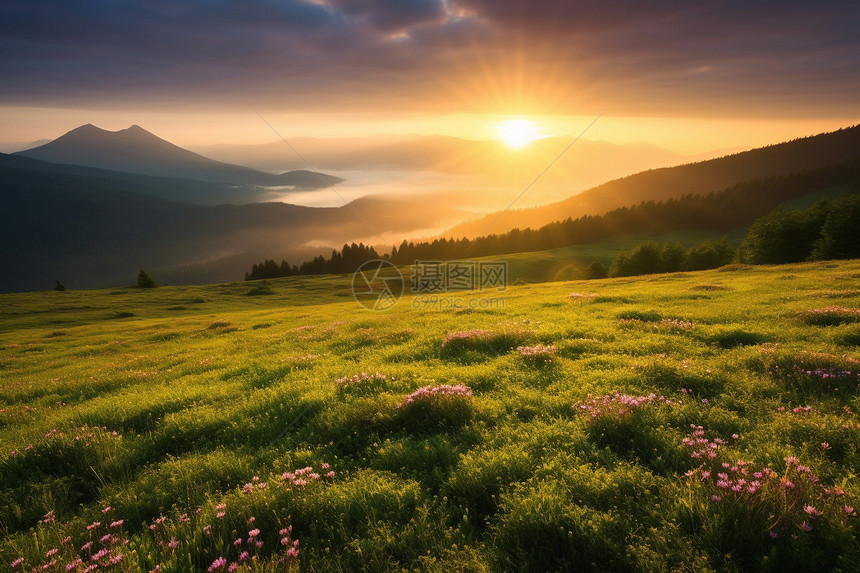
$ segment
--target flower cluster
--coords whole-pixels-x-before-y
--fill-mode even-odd
[[[444,384],[437,386],[425,386],[406,396],[404,400],[396,406],[400,408],[413,403],[429,400],[441,397],[472,397],[472,390],[463,384],[452,385]]]
[[[840,306],[830,306],[821,308],[811,309],[798,313],[797,317],[804,323],[816,325],[833,325],[860,321],[860,308],[855,308]]]
[[[689,424],[693,432],[683,438],[682,444],[692,450],[691,454],[691,458],[696,459],[706,458],[714,460],[717,456],[717,450],[727,442],[719,438],[710,439],[705,437],[705,433],[703,427],[695,424]]]
[[[182,563],[192,543],[200,549],[199,533],[216,541],[212,547],[220,547],[217,554],[207,557],[213,560],[207,571],[231,573],[252,570],[291,570],[298,564],[299,540],[294,538],[292,526],[282,527],[278,533],[279,544],[270,549],[265,546],[263,533],[254,516],[247,519],[248,533],[233,540],[232,530],[227,524],[228,505],[222,502],[214,506],[214,520],[208,524],[205,511],[200,507],[171,519],[163,515],[152,519],[146,534],[134,540],[134,552],[128,549],[131,540],[124,530],[125,520],[115,515],[115,509],[109,506],[103,508],[98,519],[92,522],[82,531],[72,530],[69,523],[60,523],[54,510],[48,512],[39,522],[39,527],[45,529],[45,539],[56,535],[57,544],[39,550],[39,557],[19,556],[9,564],[11,570],[30,571],[48,571],[63,570],[70,573],[91,573],[95,571],[125,571],[142,569],[157,572],[174,569]],[[287,486],[303,487],[312,481],[334,478],[335,474],[327,463],[322,463],[319,474],[310,466],[285,473],[280,477]],[[240,490],[248,493],[267,489],[266,482],[255,476]]]
[[[612,395],[606,395],[601,397],[591,398],[583,402],[576,403],[573,408],[589,413],[589,421],[608,416],[622,417],[638,409],[657,404],[672,405],[678,403],[653,393],[643,396],[635,396],[616,393]]]
[[[521,346],[517,347],[517,352],[523,357],[527,359],[536,360],[543,359],[547,362],[551,362],[551,358],[556,354],[557,348],[553,345],[548,345],[538,344],[533,346]]]
[[[750,512],[760,516],[768,516],[762,532],[775,539],[785,534],[793,534],[798,531],[809,532],[814,528],[816,521],[828,518],[838,520],[857,516],[854,508],[840,501],[846,493],[839,487],[824,487],[809,467],[802,465],[796,457],[785,457],[786,469],[782,475],[767,466],[761,466],[750,461],[738,460],[733,463],[724,462],[707,470],[704,465],[685,474],[701,486],[706,496],[715,507],[728,504],[746,508]]]
[[[104,438],[110,439],[120,437],[117,431],[109,431],[107,427],[97,427],[81,426],[72,437],[54,427],[44,435],[44,443],[50,446],[69,447],[91,447],[96,442]],[[34,450],[34,444],[28,444],[20,450],[14,449],[9,452],[8,457],[12,458],[17,456],[22,452],[30,452]]]
[[[460,341],[464,341],[473,340],[492,333],[488,330],[470,330],[468,331],[461,331],[448,334],[442,344],[443,348],[450,344]]]
[[[336,379],[336,383],[341,386],[349,384],[354,384],[363,382],[382,381],[386,381],[390,378],[386,375],[378,372],[371,374],[364,372],[351,376],[346,376]]]
[[[281,474],[280,478],[285,484],[297,487],[304,487],[308,485],[309,481],[317,481],[324,477],[330,479],[335,478],[335,472],[330,469],[329,463],[322,463],[320,467],[320,472],[326,472],[322,475],[314,470],[313,466],[310,466]]]
[[[110,507],[105,507],[101,512],[107,517],[100,521],[94,521],[86,526],[86,532],[75,539],[68,529],[68,524],[58,524],[54,510],[49,511],[39,522],[42,526],[55,527],[57,535],[57,542],[55,546],[48,549],[38,561],[34,561],[30,567],[24,557],[19,557],[9,565],[12,570],[20,567],[22,571],[29,569],[33,571],[45,571],[60,568],[68,572],[81,572],[90,573],[97,570],[128,570],[127,547],[130,541],[123,531],[124,519],[110,520],[107,516],[114,510]]]
[[[576,300],[591,299],[596,298],[597,294],[595,293],[583,293],[573,292],[568,295],[569,300]]]

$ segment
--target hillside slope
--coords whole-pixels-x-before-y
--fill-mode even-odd
[[[24,567],[6,571],[59,570],[83,556],[129,573],[226,571],[240,561],[266,571],[474,572],[547,571],[701,571],[860,571],[860,424],[860,261],[841,261],[561,283],[458,292],[454,298],[406,297],[388,312],[369,312],[352,300],[349,276],[271,280],[264,296],[249,296],[257,285],[239,284],[0,295],[0,565],[22,560]],[[460,308],[437,304],[458,298]]]
[[[860,158],[860,125],[832,132],[795,140],[707,161],[646,171],[603,184],[553,204],[531,209],[515,209],[502,213],[495,213],[454,227],[442,235],[448,237],[470,237],[490,233],[500,233],[515,228],[535,227],[566,218],[600,214],[610,210],[642,201],[666,199],[689,194],[704,194],[747,181],[798,172]],[[574,145],[569,153],[577,153]]]

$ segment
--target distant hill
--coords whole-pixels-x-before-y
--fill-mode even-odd
[[[225,185],[190,180],[161,178],[76,166],[53,164],[14,155],[0,155],[0,292],[47,289],[59,278],[72,289],[114,286],[133,283],[138,269],[145,268],[162,282],[177,283],[225,282],[240,279],[247,268],[265,253],[298,261],[326,252],[347,242],[379,232],[399,237],[434,221],[425,211],[412,209],[409,200],[362,199],[338,208],[310,208],[276,202],[239,205],[203,205],[178,202],[177,197],[236,192]],[[462,213],[443,212],[437,229],[462,219]]]
[[[156,136],[137,125],[113,133],[88,124],[77,128],[50,142],[35,148],[18,152],[14,155],[60,164],[71,164],[158,177],[181,178],[239,186],[290,186],[302,189],[324,188],[343,181],[337,177],[300,170],[277,174],[272,174],[236,165],[219,162],[186,150]]]
[[[558,202],[542,207],[527,209],[514,209],[503,213],[497,212],[452,228],[442,235],[448,237],[473,237],[489,233],[502,233],[515,228],[536,228],[558,220],[605,213],[610,210],[644,201],[674,198],[689,194],[703,194],[722,189],[747,181],[794,173],[860,158],[860,125],[840,130],[705,161],[673,167],[649,170],[603,184]],[[577,153],[575,146],[569,153]]]
[[[5,186],[19,180],[32,180],[36,173],[51,174],[51,181],[60,181],[63,175],[70,176],[68,190],[80,189],[79,181],[84,180],[96,183],[97,188],[111,189],[119,193],[134,193],[174,202],[202,205],[239,204],[258,202],[266,200],[268,194],[264,188],[247,186],[241,187],[196,180],[161,177],[155,177],[70,164],[53,163],[18,155],[0,154],[0,184]],[[35,183],[31,193],[38,193],[41,189],[40,184]]]

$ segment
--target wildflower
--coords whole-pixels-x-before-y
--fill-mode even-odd
[[[739,439],[739,435],[737,433],[733,433],[731,437],[735,440]]]
[[[85,551],[89,551],[92,545],[92,541],[90,541],[81,546],[80,550],[83,552]]]
[[[263,547],[264,543],[262,540],[257,540],[255,544],[258,549]]]
[[[808,532],[812,530],[814,528],[805,521],[803,521],[800,527],[803,531]]]
[[[60,544],[65,545],[71,542],[72,537],[70,536],[68,536],[62,540]]]
[[[216,511],[217,510],[226,510],[226,504],[224,503],[222,503],[215,506]],[[201,509],[202,508],[198,508],[197,512],[200,513]]]
[[[244,551],[239,555],[238,560],[239,561],[241,562],[247,559],[250,555],[248,551]]]
[[[101,526],[101,522],[94,522],[92,523],[86,527],[88,531],[91,531],[96,528],[100,526]]]
[[[215,559],[208,569],[208,572],[211,573],[215,571],[224,567],[228,563],[224,557],[219,557]]]
[[[115,555],[109,560],[111,564],[116,564],[120,562],[123,558],[123,554],[122,553],[118,553]]]
[[[260,534],[260,530],[258,529],[254,529],[250,531],[249,532],[248,534],[250,538],[254,538]]]
[[[191,519],[188,517],[187,513],[183,513],[179,518],[179,522],[185,524],[190,523]]]
[[[204,534],[208,535],[206,536],[210,536],[212,535],[211,530],[211,525],[205,525],[203,529]]]
[[[53,549],[48,550],[45,555],[46,558],[51,557],[57,553],[59,549],[55,548],[51,548]]]
[[[100,511],[104,514],[110,513],[109,512],[113,509],[111,506],[107,506]]]
[[[769,535],[772,539],[777,539],[778,537],[778,533],[774,531],[771,531],[770,530]]]
[[[399,408],[417,401],[430,399],[439,396],[453,396],[472,397],[472,390],[462,384],[454,385],[443,384],[438,386],[425,386],[406,396],[403,402],[400,403],[396,406]],[[313,468],[308,468],[309,472]]]
[[[228,573],[233,573],[239,569],[239,564],[235,562],[232,562],[228,567]]]
[[[789,466],[794,464],[795,465],[799,464],[799,460],[795,457],[793,456],[789,456],[783,459],[785,460],[785,461]]]
[[[111,523],[109,527],[112,528],[122,527],[124,520],[120,519]]]
[[[809,515],[812,517],[818,517],[822,515],[822,513],[813,506],[811,505],[808,505],[804,506],[804,511]]]
[[[324,463],[321,464],[321,469],[326,470],[327,468],[328,470],[330,466],[329,464],[324,462]]]
[[[289,558],[296,559],[298,556],[298,551],[295,547],[291,547],[293,548],[288,549],[286,553]]]
[[[101,537],[100,541],[105,544],[110,542],[111,540],[112,535],[108,533]]]
[[[828,442],[822,442],[821,445],[824,450],[830,450],[831,448],[831,447]]]
[[[176,537],[171,536],[170,542],[168,543],[168,547],[171,549],[175,549],[179,544],[179,542],[174,538]]]
[[[843,507],[845,514],[848,516],[856,516],[856,513],[854,507],[846,505]]]
[[[325,477],[329,478],[333,478],[335,477],[335,473],[334,471],[330,471],[324,475],[326,476]]]
[[[66,571],[69,572],[74,571],[78,569],[78,566],[83,564],[83,562],[81,558],[76,558],[75,560],[71,562],[66,565]]]
[[[53,509],[46,514],[45,515],[41,521],[46,524],[49,523],[55,522],[56,519],[55,514]]]
[[[216,518],[221,519],[225,517],[226,513],[222,511],[217,513],[216,514]]]
[[[237,538],[233,543],[233,545],[237,547],[241,545],[242,544],[242,540],[241,538]]]
[[[719,502],[721,501],[721,497],[718,495],[711,495],[710,499],[714,502]]]
[[[248,523],[249,525],[254,523],[256,520],[257,519],[253,516],[252,516],[248,519]]]

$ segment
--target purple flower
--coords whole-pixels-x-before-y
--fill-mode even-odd
[[[208,569],[208,572],[211,573],[217,570],[222,568],[227,565],[227,560],[223,557],[219,557],[215,559]]]

